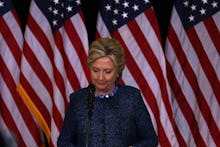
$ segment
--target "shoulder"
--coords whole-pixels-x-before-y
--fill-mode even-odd
[[[121,92],[131,94],[129,93],[134,94],[136,93],[136,94],[140,93],[140,90],[138,88],[128,85],[119,85],[119,89]]]
[[[129,110],[127,109],[134,111],[132,112],[136,112],[136,110],[141,109],[145,109],[145,107],[142,95],[140,89],[137,88],[132,86],[127,85],[123,86],[120,85],[119,87],[118,94],[118,99],[119,103],[125,106],[126,106],[127,111]]]
[[[88,93],[86,88],[82,88],[80,89],[79,89],[71,93],[69,97],[70,97],[70,101],[79,101],[85,99],[87,97]]]
[[[128,101],[135,101],[139,99],[142,99],[141,91],[137,88],[132,86],[126,85],[119,85],[119,89],[118,92],[120,96],[121,97],[127,100]]]

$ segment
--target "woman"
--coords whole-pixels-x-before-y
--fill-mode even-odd
[[[66,147],[64,146],[73,147],[83,147],[87,146],[92,147],[129,147],[127,146],[152,147],[157,146],[158,143],[156,134],[153,127],[150,116],[143,101],[140,91],[136,88],[124,85],[119,85],[118,81],[122,75],[125,64],[125,60],[123,48],[117,40],[108,38],[100,38],[91,44],[87,61],[88,66],[90,70],[91,81],[94,87],[83,88],[75,92],[70,95],[70,102],[64,120],[62,129],[58,138],[58,147]]]

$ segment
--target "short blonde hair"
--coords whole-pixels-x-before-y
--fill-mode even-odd
[[[111,58],[115,65],[116,65],[118,74],[118,78],[122,76],[122,73],[124,69],[125,65],[125,59],[124,50],[120,43],[115,39],[109,38],[102,38],[98,39],[93,42],[92,43],[89,48],[89,51],[87,61],[87,65],[90,67],[93,62],[97,59],[102,57],[106,57],[107,56]]]

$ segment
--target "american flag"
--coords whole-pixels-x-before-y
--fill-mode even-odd
[[[102,37],[107,37],[109,36],[116,39],[121,43],[125,50],[126,60],[126,66],[122,78],[123,83],[137,87],[141,90],[147,107],[151,115],[155,130],[157,131],[160,146],[170,146],[181,145],[181,136],[179,132],[175,130],[176,126],[173,116],[172,108],[168,83],[166,76],[166,63],[161,41],[157,19],[149,0],[137,0],[131,1],[125,0],[121,1],[117,0],[103,0],[98,14],[97,31],[97,38]]]
[[[80,0],[32,0],[30,6],[29,14],[25,31],[25,38],[21,68],[20,82],[18,85],[18,90],[20,94],[26,101],[28,106],[30,106],[30,110],[43,130],[49,142],[49,146],[56,146],[57,138],[61,128],[67,104],[69,101],[69,94],[74,91],[80,88],[88,85],[88,71],[86,63],[88,44],[88,39],[83,17],[80,7]]]
[[[15,10],[11,1],[9,0],[0,0],[0,132],[6,136],[11,136],[16,142],[17,146],[27,147],[30,146],[37,147],[42,145],[42,140],[39,129],[32,116],[28,109],[16,91],[16,85],[19,79],[21,58],[23,41],[23,35],[21,30],[20,23]],[[12,144],[12,142],[9,143]]]
[[[216,146],[220,146],[219,137],[220,139],[220,30],[220,0],[176,0],[171,17],[171,23],[169,28],[165,50],[166,57],[168,61],[167,72],[170,85],[172,90],[173,110],[175,113],[175,120],[178,128],[187,146],[208,146],[212,147]]]

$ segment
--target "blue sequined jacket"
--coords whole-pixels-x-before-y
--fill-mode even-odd
[[[104,99],[94,98],[94,106],[92,112],[91,126],[90,130],[89,139],[89,147],[126,147],[130,146],[139,147],[153,147],[157,146],[158,142],[157,137],[152,124],[150,116],[142,99],[141,94],[139,90],[133,87],[129,86],[119,86],[117,91],[114,96]],[[62,128],[57,143],[58,147],[85,147],[86,133],[88,117],[87,99],[88,93],[85,87],[70,95],[70,102],[67,109],[64,120]]]

